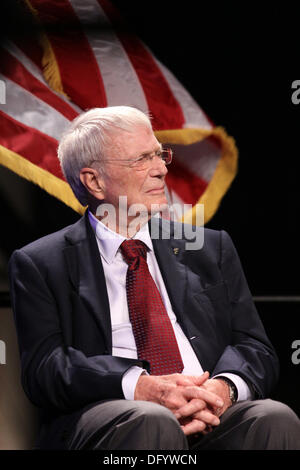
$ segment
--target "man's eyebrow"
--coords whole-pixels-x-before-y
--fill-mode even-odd
[[[163,149],[162,144],[159,144],[158,147],[157,146],[154,150],[150,151],[146,151],[140,154],[140,156],[144,156],[149,155],[152,153],[156,152],[160,150],[161,151]]]

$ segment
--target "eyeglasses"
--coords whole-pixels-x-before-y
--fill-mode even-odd
[[[101,160],[100,163],[104,162],[111,163],[116,163],[120,165],[125,166],[132,168],[139,169],[145,169],[150,167],[155,156],[159,158],[166,164],[164,165],[169,165],[172,161],[173,155],[173,151],[169,147],[165,149],[160,149],[150,154],[144,154],[139,157],[135,159],[117,159]]]

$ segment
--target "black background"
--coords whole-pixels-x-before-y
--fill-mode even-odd
[[[237,176],[222,201],[219,209],[207,226],[228,231],[237,247],[253,296],[299,296],[299,243],[298,239],[299,193],[299,128],[300,106],[292,104],[292,82],[298,78],[299,58],[298,32],[299,8],[292,1],[277,5],[271,2],[211,2],[189,1],[182,2],[164,1],[114,1],[133,29],[159,59],[174,73],[216,125],[224,126],[228,134],[234,136],[239,152],[239,168]],[[77,220],[78,215],[42,190],[0,167],[0,175],[10,181],[10,190],[0,190],[2,215],[1,250],[6,261],[13,249]],[[291,363],[292,341],[300,338],[299,323],[299,302],[257,302],[257,306],[268,333],[279,354],[282,370],[279,386],[274,395],[291,405],[300,415],[299,382],[300,367]],[[10,20],[5,22],[4,28],[15,27],[17,18],[10,5]],[[26,187],[27,200],[22,199],[22,210],[16,210],[21,188]]]

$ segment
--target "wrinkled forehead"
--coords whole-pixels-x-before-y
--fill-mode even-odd
[[[152,129],[147,126],[138,126],[130,132],[122,129],[118,130],[111,135],[111,144],[108,150],[107,148],[109,158],[129,158],[134,158],[144,154],[151,153],[161,148],[161,145],[156,138]]]

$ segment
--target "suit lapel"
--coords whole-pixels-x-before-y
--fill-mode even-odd
[[[71,227],[65,236],[68,244],[64,251],[70,282],[80,297],[87,308],[95,318],[96,322],[103,333],[106,341],[106,346],[108,351],[112,351],[112,343],[111,322],[109,304],[105,278],[100,255],[95,236],[88,220],[88,212],[86,211],[85,216],[80,219],[78,223]]]

